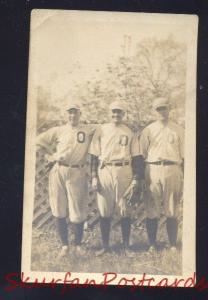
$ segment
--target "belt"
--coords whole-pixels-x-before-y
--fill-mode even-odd
[[[107,166],[125,166],[130,164],[130,162],[126,162],[128,161],[124,162],[101,162],[101,166],[104,166],[102,167]]]
[[[59,165],[71,168],[82,168],[86,165],[84,164],[79,165],[77,164],[73,165],[69,165],[67,164],[62,162],[58,162]]]
[[[162,161],[151,162],[147,162],[148,164],[159,165],[166,165],[164,166],[173,165],[178,165],[178,163],[173,161],[164,160]]]

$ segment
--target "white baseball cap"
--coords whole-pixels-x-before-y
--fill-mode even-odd
[[[124,111],[126,110],[124,105],[125,104],[121,103],[121,101],[116,101],[111,103],[109,108],[111,111],[116,109]]]
[[[66,110],[68,111],[72,109],[80,110],[80,106],[75,102],[71,102],[67,104],[69,105],[66,106]]]
[[[155,110],[159,108],[160,107],[170,107],[170,104],[167,98],[163,97],[159,97],[155,99],[153,103],[153,107]]]

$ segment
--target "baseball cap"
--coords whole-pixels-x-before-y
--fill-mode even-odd
[[[166,99],[168,98],[162,97],[158,97],[160,98],[156,98],[153,103],[153,107],[155,110],[160,107],[169,107],[169,105],[170,105],[168,100]]]
[[[80,106],[75,102],[71,102],[67,104],[69,105],[66,106],[66,110],[68,111],[72,109],[80,110]]]
[[[124,104],[119,101],[114,101],[116,102],[112,102],[110,105],[109,109],[112,110],[118,109],[119,110],[125,111],[126,110]]]

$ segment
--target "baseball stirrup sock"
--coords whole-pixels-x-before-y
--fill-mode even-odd
[[[82,240],[83,234],[83,232],[84,222],[76,224],[73,224],[75,236],[75,245],[80,245]]]
[[[178,226],[177,219],[175,218],[167,218],[166,224],[168,237],[169,239],[169,243],[170,241],[171,246],[176,246],[177,238]]]
[[[149,241],[150,245],[154,245],[156,242],[157,231],[158,223],[158,219],[156,218],[152,219],[148,218],[146,220],[146,227]]]
[[[110,229],[111,225],[111,218],[109,217],[100,217],[100,227],[102,240],[103,246],[103,248],[108,248],[109,246]]]
[[[131,221],[129,217],[126,217],[121,219],[121,230],[122,236],[124,247],[129,247],[130,232],[131,230]]]
[[[62,244],[62,246],[67,245],[68,245],[68,228],[66,220],[66,218],[55,218],[56,222],[57,231]]]

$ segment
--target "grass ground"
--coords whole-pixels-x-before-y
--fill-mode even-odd
[[[147,253],[147,238],[144,226],[137,228],[133,228],[131,236],[131,242],[134,253],[134,257],[131,258],[124,255],[124,254],[121,250],[120,240],[121,242],[120,226],[114,227],[111,233],[111,241],[112,251],[100,257],[95,257],[95,251],[100,247],[100,234],[99,227],[98,225],[91,231],[85,231],[83,242],[88,248],[86,255],[82,257],[79,256],[72,245],[68,257],[61,259],[58,256],[60,249],[60,245],[54,230],[47,232],[43,232],[33,229],[32,254],[32,271],[63,272],[88,272],[92,273],[115,272],[125,274],[141,274],[145,273],[155,275],[180,275],[182,271],[182,263],[181,246],[179,245],[177,252],[173,255],[170,251],[164,247],[167,243],[167,237],[164,227],[158,232],[159,248],[158,252],[152,253]],[[73,240],[73,234],[70,235],[70,240]]]

